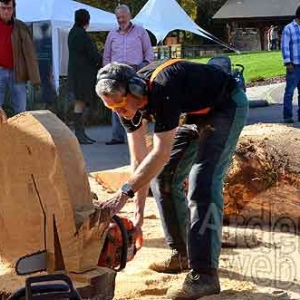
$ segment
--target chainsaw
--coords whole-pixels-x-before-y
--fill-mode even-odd
[[[143,239],[142,232],[137,230],[133,225],[132,221],[127,218],[119,217],[115,215],[110,225],[98,263],[98,266],[108,267],[114,269],[115,271],[119,271],[125,268],[127,262],[132,260],[138,250],[142,247]]]
[[[143,239],[141,230],[137,230],[133,225],[132,221],[127,218],[115,216],[112,217],[112,221],[109,226],[108,232],[104,242],[104,245],[99,257],[98,266],[108,267],[114,269],[115,271],[119,271],[125,268],[127,262],[132,260],[138,250],[142,247]],[[32,274],[37,272],[46,271],[47,267],[47,250],[43,250],[21,257],[16,264],[16,273],[19,275],[23,275]]]

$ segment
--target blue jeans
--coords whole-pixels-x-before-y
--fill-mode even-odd
[[[272,39],[271,42],[271,50],[276,50],[277,44],[277,39]]]
[[[292,101],[293,103],[293,97],[296,86],[298,90],[298,116],[300,119],[300,95],[299,97],[300,89],[300,65],[294,65],[294,71],[292,72],[287,72],[286,75],[286,85],[283,102],[284,107],[283,110],[283,115],[284,119],[293,117],[293,106]]]
[[[126,133],[124,128],[121,123],[118,114],[114,112],[112,112],[112,140],[122,141],[126,141],[125,140]]]
[[[248,100],[242,89],[238,88],[233,91],[227,107],[217,110],[206,120],[206,128],[209,124],[212,129],[202,133],[199,125],[199,136],[194,140],[187,140],[185,135],[177,133],[170,160],[151,184],[153,194],[157,202],[167,242],[170,247],[182,252],[187,244],[190,267],[195,270],[214,269],[218,268],[221,245],[221,235],[223,219],[223,183],[224,177],[230,163],[240,134],[244,126],[248,110]],[[187,202],[182,187],[183,181],[189,173],[189,184]]]
[[[2,107],[5,99],[5,95],[8,89],[10,90],[11,96],[12,105],[15,113],[16,114],[26,111],[26,84],[24,83],[17,84],[14,80],[14,76],[13,71],[8,69],[2,68],[0,68],[0,107]]]

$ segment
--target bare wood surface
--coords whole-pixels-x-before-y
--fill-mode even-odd
[[[131,170],[130,166],[123,166],[125,167],[114,168],[116,169],[107,170],[96,172],[91,173],[91,176],[95,178],[97,182],[101,185],[109,192],[116,192],[127,180],[129,178],[131,174]]]
[[[110,218],[108,210],[104,212],[94,207],[83,158],[79,144],[71,131],[53,114],[47,111],[39,111],[35,112],[27,112],[8,119],[0,128],[1,151],[0,162],[0,179],[2,183],[0,187],[0,252],[2,261],[9,263],[13,266],[19,257],[41,250],[46,249],[49,257],[48,270],[54,272],[57,265],[64,265],[67,271],[81,272],[95,268],[97,264]],[[61,262],[56,262],[58,246],[61,250]],[[54,239],[56,230],[58,238]]]

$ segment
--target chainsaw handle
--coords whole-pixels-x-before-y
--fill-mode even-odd
[[[18,300],[23,299],[27,300],[36,299],[59,299],[82,300],[78,293],[74,288],[72,282],[68,276],[64,274],[52,274],[50,275],[45,275],[30,277],[26,279],[26,283],[24,288],[20,289],[12,294],[9,298],[11,300]],[[56,283],[60,281],[64,283]]]
[[[120,229],[121,232],[123,245],[122,248],[120,261],[120,265],[118,269],[116,269],[114,270],[118,272],[120,271],[126,267],[128,251],[128,238],[127,231],[121,219],[121,218],[116,215],[115,214],[112,218]]]

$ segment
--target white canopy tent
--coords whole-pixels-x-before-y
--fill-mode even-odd
[[[59,86],[59,80],[61,60],[65,56],[65,50],[67,50],[66,43],[66,32],[74,25],[74,15],[76,10],[81,9],[87,9],[89,12],[91,17],[89,31],[108,31],[117,26],[115,15],[97,8],[74,1],[70,0],[18,0],[16,7],[16,17],[25,22],[31,22],[50,21],[52,32],[52,47],[53,73],[56,90]]]
[[[179,30],[188,31],[206,38],[216,42],[234,51],[237,50],[231,47],[200,27],[190,18],[177,2],[176,0],[149,0],[144,6],[141,10],[136,16],[133,21],[136,23],[141,25],[145,28],[150,31],[156,36],[157,44],[161,41],[166,37],[168,33],[174,30]]]

